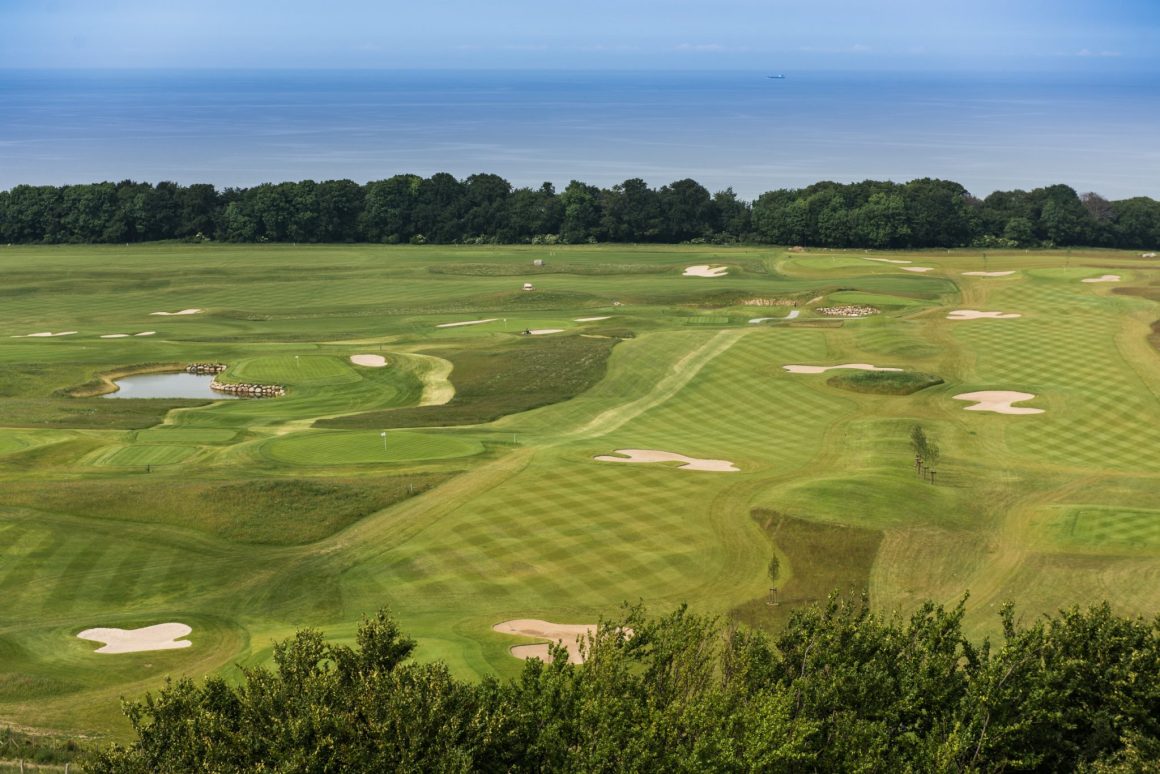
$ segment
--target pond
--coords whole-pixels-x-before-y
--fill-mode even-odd
[[[101,397],[110,398],[189,398],[222,400],[240,397],[215,391],[209,388],[215,377],[211,374],[194,374],[181,372],[179,373],[160,373],[131,375],[115,380],[118,390]]]

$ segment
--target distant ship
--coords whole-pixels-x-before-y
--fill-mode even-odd
[[[774,75],[770,75],[766,78],[773,79],[784,79],[787,77],[783,74],[778,74]]]

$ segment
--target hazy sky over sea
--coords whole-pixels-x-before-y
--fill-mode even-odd
[[[1160,0],[743,0],[585,0],[581,2],[546,2],[542,0],[385,0],[101,0],[0,0],[0,68],[235,68],[269,67],[662,69],[885,70],[938,68],[1058,70],[1155,71],[1160,60]]]

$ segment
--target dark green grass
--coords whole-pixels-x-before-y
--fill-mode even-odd
[[[334,428],[385,428],[463,425],[483,423],[508,415],[563,401],[579,394],[597,382],[604,374],[608,357],[617,339],[563,336],[555,338],[526,337],[494,348],[442,350],[433,353],[454,363],[451,378],[456,390],[454,398],[445,405],[407,408],[365,413],[318,421],[315,426]]]
[[[1072,541],[1095,545],[1106,544],[1116,544],[1129,546],[1150,547],[1160,545],[1160,510],[1099,507],[1083,507],[1070,510],[1065,517],[1067,537]]]
[[[912,371],[893,372],[873,371],[844,371],[830,377],[826,383],[833,387],[860,393],[892,395],[908,395],[933,386],[943,383],[943,379],[935,375]]]
[[[444,474],[413,474],[362,479],[279,479],[183,481],[149,476],[135,480],[58,482],[52,488],[30,482],[7,482],[0,496],[0,506],[24,507],[85,518],[145,524],[165,524],[194,530],[227,540],[251,544],[296,545],[311,543],[332,534],[370,514],[432,489],[450,477]]]
[[[770,586],[778,589],[775,597],[761,597],[735,608],[731,613],[739,620],[750,625],[768,628],[778,628],[797,607],[823,601],[832,593],[854,596],[868,594],[870,572],[883,536],[881,531],[841,525],[814,522],[766,509],[756,509],[750,514],[777,549],[779,569],[777,580],[771,579]]]

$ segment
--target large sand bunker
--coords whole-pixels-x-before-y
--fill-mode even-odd
[[[588,317],[576,318],[573,320],[576,322],[587,322],[600,321],[604,320],[611,319],[611,316],[596,316],[592,317]]]
[[[533,335],[544,335],[562,332],[565,329],[555,328],[545,328],[543,329],[531,329],[527,331],[528,334]]]
[[[902,267],[902,270],[911,272],[922,273],[934,270],[934,267]]]
[[[593,624],[559,624],[536,619],[513,619],[492,626],[494,631],[506,634],[550,640],[561,643],[568,651],[570,663],[577,664],[584,662],[579,649],[579,641],[595,633],[597,626]],[[514,646],[509,649],[512,655],[520,659],[539,658],[544,661],[549,660],[549,645],[545,643],[531,645],[522,645]]]
[[[136,629],[102,628],[87,629],[76,636],[82,639],[105,643],[102,647],[94,652],[112,654],[177,649],[189,647],[193,644],[188,640],[179,639],[190,634],[193,630],[188,625],[170,622]]]
[[[153,316],[180,316],[196,314],[204,311],[200,308],[190,308],[174,312],[160,311],[149,313]]]
[[[737,472],[741,470],[727,460],[693,458],[679,454],[657,450],[633,449],[617,449],[614,454],[625,455],[621,457],[607,455],[595,456],[594,460],[627,463],[680,462],[679,470],[718,472]]]
[[[900,372],[904,369],[893,367],[881,367],[870,364],[860,363],[852,363],[825,367],[821,366],[799,365],[786,365],[782,368],[790,373],[809,374],[817,374],[836,369],[846,369],[872,371],[883,371]]]
[[[353,364],[368,367],[373,367],[377,368],[386,366],[387,362],[384,356],[373,354],[361,354],[350,356],[350,360]]]
[[[1082,279],[1081,282],[1086,283],[1121,282],[1121,275],[1116,275],[1106,274],[1099,277]]]
[[[963,272],[964,277],[965,276],[996,277],[1008,276],[1016,273],[1012,270],[1010,271],[971,271]]]
[[[908,264],[913,261],[908,260],[892,259],[884,258],[866,257],[862,257],[866,260],[895,264]]]
[[[1021,317],[1020,313],[1006,313],[995,311],[991,311],[987,312],[974,310],[954,310],[949,312],[946,319],[951,320],[995,319],[1012,319]]]
[[[486,318],[488,319],[483,319],[467,321],[438,324],[434,327],[439,328],[449,328],[482,324],[496,321],[498,318]]]
[[[1010,404],[1025,401],[1035,398],[1035,394],[1015,391],[978,391],[953,396],[956,400],[977,401],[976,405],[968,406],[964,410],[977,411],[987,411],[1004,414],[1015,414],[1019,415],[1044,413],[1043,409],[1027,407],[1015,407]]]
[[[724,266],[697,265],[688,267],[683,271],[683,276],[700,277],[715,277],[726,276],[728,269]]]

